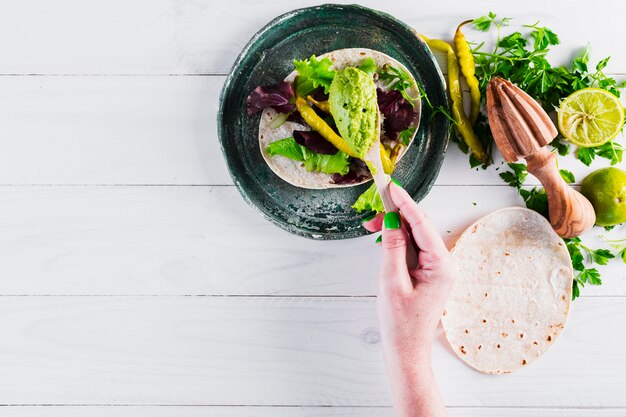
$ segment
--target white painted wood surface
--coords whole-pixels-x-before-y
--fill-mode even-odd
[[[41,404],[161,404],[216,405],[383,406],[389,404],[389,395],[381,355],[374,298],[300,297],[180,297],[170,296],[16,297],[4,296],[0,308],[4,374],[12,377],[0,380],[3,401],[13,404],[30,404],[34,397]],[[479,374],[466,366],[452,353],[440,334],[433,353],[434,368],[447,405],[454,406],[541,406],[554,407],[583,406],[626,407],[624,388],[626,384],[626,327],[622,324],[626,309],[622,297],[586,297],[577,302],[566,330],[554,346],[532,367],[503,378]]]
[[[243,202],[228,176],[216,138],[217,96],[232,62],[250,36],[270,19],[293,8],[316,4],[311,1],[122,0],[98,1],[61,0],[54,2],[0,0],[0,327],[0,416],[92,416],[391,416],[387,383],[382,366],[374,303],[378,251],[371,236],[344,242],[317,242],[294,237],[268,223]],[[575,302],[567,329],[549,353],[533,366],[509,377],[484,376],[470,370],[451,354],[441,336],[435,346],[435,368],[451,416],[626,417],[626,267],[614,262],[603,270],[604,286],[584,289],[582,298]],[[621,46],[625,7],[609,0],[596,8],[583,1],[465,2],[449,0],[417,3],[369,1],[362,4],[392,13],[430,36],[449,38],[457,22],[493,10],[522,24],[540,20],[558,33],[563,41],[553,57],[563,63],[590,41],[596,59],[612,54],[608,72],[626,75],[626,53]],[[497,208],[521,204],[519,197],[498,178],[498,171],[469,171],[465,157],[451,144],[438,183],[423,203],[449,245],[471,221]],[[578,182],[602,162],[588,168],[571,158],[563,158],[560,165],[574,172]],[[597,235],[626,236],[624,225],[610,232],[594,231],[584,239],[598,245]]]

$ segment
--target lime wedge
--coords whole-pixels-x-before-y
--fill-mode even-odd
[[[620,131],[624,122],[624,110],[619,99],[609,92],[598,88],[586,88],[575,92],[562,101],[558,110],[558,128],[567,140],[581,147],[592,147],[601,145],[613,139]]]

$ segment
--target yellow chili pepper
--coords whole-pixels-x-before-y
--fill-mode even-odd
[[[297,109],[302,117],[308,125],[336,147],[339,150],[353,157],[358,158],[353,151],[347,142],[340,136],[321,118],[317,115],[312,107],[301,97],[297,97],[295,103]]]
[[[479,88],[479,84],[478,80],[475,76],[475,62],[468,43],[464,35],[461,31],[462,26],[472,21],[468,20],[463,22],[458,26],[454,37],[454,41],[460,65],[461,72],[465,78],[470,89],[471,100],[470,119],[472,125],[476,122],[480,109],[481,94]]]
[[[391,174],[395,169],[395,164],[393,160],[392,162],[390,155],[390,151],[388,151],[381,143],[380,148],[380,153],[381,161],[383,168],[384,172],[387,174]]]
[[[435,49],[447,54],[448,70],[448,85],[450,96],[452,100],[452,115],[455,121],[456,128],[463,138],[475,157],[486,164],[488,158],[483,146],[473,131],[471,123],[464,111],[463,104],[463,96],[460,84],[460,73],[459,64],[455,53],[451,46],[447,42],[435,39],[429,39],[422,35],[420,35],[431,49]]]
[[[312,103],[321,110],[325,112],[326,113],[330,113],[330,108],[329,101],[317,101],[314,99],[309,95],[308,97],[307,95],[307,100]]]

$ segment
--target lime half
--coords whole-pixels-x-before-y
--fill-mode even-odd
[[[558,110],[558,124],[560,132],[571,142],[582,147],[591,147],[601,145],[613,139],[620,131],[624,122],[624,111],[621,103],[617,97],[605,90],[597,88],[586,88],[575,92],[562,101]]]

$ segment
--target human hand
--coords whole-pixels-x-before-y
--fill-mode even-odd
[[[430,365],[432,344],[437,326],[458,271],[454,260],[449,253],[443,241],[425,213],[417,205],[406,191],[395,184],[390,183],[390,195],[401,213],[380,214],[363,225],[370,231],[382,230],[383,261],[379,277],[378,311],[384,355],[397,407],[402,415],[411,415],[416,410],[415,403],[419,402],[427,408],[418,408],[430,412],[424,415],[441,415],[431,412],[436,408],[440,413],[443,406],[432,377]],[[417,269],[408,269],[406,259],[407,246],[413,244],[410,235],[419,248]],[[406,400],[415,395],[419,395],[414,401]],[[412,387],[410,393],[407,387]]]

